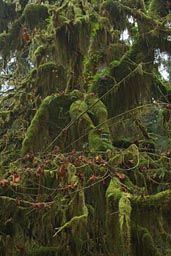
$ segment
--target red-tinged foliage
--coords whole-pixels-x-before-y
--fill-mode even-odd
[[[84,174],[82,173],[84,172],[78,171],[76,174],[77,176],[81,182],[82,184],[84,182],[85,178]]]
[[[20,250],[20,251],[25,249],[25,245],[22,243],[18,243],[14,246],[19,250]]]
[[[169,150],[163,152],[159,155],[169,157],[171,156],[171,151]]]
[[[127,192],[127,187],[123,185],[120,187],[120,191],[125,192]]]
[[[32,203],[31,206],[32,208],[37,209],[50,208],[51,208],[51,205],[49,203],[41,202],[35,202],[37,203]]]
[[[40,177],[41,176],[44,174],[44,166],[42,165],[38,167],[36,172],[36,176]]]
[[[77,154],[76,149],[73,149],[71,153],[73,154],[71,155],[76,155]]]
[[[20,182],[21,180],[21,175],[16,173],[14,173],[13,176],[13,184],[16,184]]]
[[[3,187],[5,187],[8,183],[9,185],[9,181],[7,179],[3,179],[1,180],[0,181],[0,186]]]
[[[89,179],[90,184],[91,183],[95,183],[97,180],[98,179],[97,176],[93,175],[91,175]]]
[[[62,165],[59,170],[58,173],[59,178],[60,177],[64,177],[68,171],[67,167],[63,165]]]
[[[133,159],[129,159],[128,162],[129,163],[133,164],[134,162],[134,160]]]
[[[26,43],[30,42],[30,36],[27,28],[23,28],[22,34],[22,38],[25,44]]]
[[[117,176],[120,180],[124,180],[126,177],[126,175],[122,173],[119,172],[115,172],[115,176]]]
[[[28,153],[24,156],[24,160],[27,160],[31,162],[34,160],[34,154],[30,153]]]
[[[62,188],[63,193],[64,192],[67,192],[71,190],[73,190],[77,187],[78,183],[76,182],[72,184],[69,184],[66,186]]]
[[[59,154],[61,151],[60,147],[59,146],[55,146],[53,151],[55,154]]]

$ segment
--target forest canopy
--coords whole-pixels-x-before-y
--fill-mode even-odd
[[[167,256],[171,254],[171,232],[170,228],[171,198],[171,147],[170,143],[171,127],[170,110],[171,112],[171,89],[170,83],[171,75],[171,0],[165,0],[58,0],[14,0],[0,0],[0,204],[0,251],[3,256],[23,255],[74,256],[108,255],[123,256]]]

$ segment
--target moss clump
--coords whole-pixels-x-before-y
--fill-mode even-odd
[[[145,197],[141,197],[135,196],[136,197],[131,197],[131,201],[133,205],[136,205],[141,208],[146,207],[148,209],[159,209],[157,208],[162,207],[164,209],[170,209],[171,191],[170,189],[166,190],[155,194],[153,195],[149,195]]]
[[[127,255],[132,255],[130,254],[131,248],[131,212],[132,208],[131,207],[130,201],[126,196],[125,194],[122,194],[122,196],[119,201],[119,219],[120,233],[123,252]]]
[[[134,244],[136,252],[137,253],[142,252],[141,253],[140,255],[145,256],[147,255],[152,256],[160,256],[163,254],[161,253],[160,253],[157,247],[156,247],[153,239],[152,236],[148,230],[148,229],[138,225],[132,224],[132,233],[134,242],[136,240],[137,243]],[[135,254],[137,255],[139,254]]]
[[[54,256],[59,252],[59,248],[57,247],[45,247],[41,246],[41,247],[33,249],[27,251],[27,255],[30,256]]]
[[[114,201],[113,200],[117,202],[119,201],[122,195],[121,189],[119,188],[121,188],[121,184],[118,178],[117,177],[113,177],[110,182],[106,191],[106,198],[109,203],[109,199],[110,200]]]
[[[108,1],[104,1],[101,6],[101,13],[106,16],[109,17],[110,22],[116,27],[113,28],[123,30],[125,27],[126,21],[126,17],[124,11],[120,6],[120,5],[117,1],[107,0]]]
[[[44,97],[49,95],[53,93],[56,93],[60,91],[64,91],[65,89],[65,71],[63,66],[59,66],[52,62],[48,62],[39,66],[37,74],[37,79],[38,93],[42,96]]]
[[[4,122],[8,122],[10,119],[10,115],[11,111],[3,111],[1,112],[0,113],[0,119],[1,117],[0,123],[1,125],[1,120],[4,124]]]
[[[25,136],[25,138],[22,144],[22,154],[24,154],[28,152],[36,152],[40,146],[40,145],[45,147],[47,145],[49,138],[49,134],[47,126],[49,118],[49,115],[48,106],[53,98],[52,95],[44,100],[40,107],[36,113],[29,127]]]
[[[22,43],[21,35],[21,31],[23,20],[23,16],[20,17],[20,18],[14,21],[11,28],[8,33],[4,33],[0,34],[0,52],[2,52],[2,55],[9,55],[11,50],[21,49]]]
[[[103,152],[108,150],[112,150],[113,148],[113,147],[110,143],[108,139],[109,138],[103,138],[101,134],[99,134],[97,130],[91,130],[89,133],[88,137],[89,145],[91,152],[101,152],[101,151]]]
[[[36,64],[38,67],[40,64],[44,64],[42,63],[41,63],[45,56],[44,56],[46,53],[46,47],[44,45],[40,45],[35,51],[34,53],[34,57],[32,58],[35,58]]]
[[[0,53],[5,56],[9,51],[10,46],[9,43],[10,43],[9,40],[9,33],[4,33],[0,34]]]
[[[72,134],[75,139],[75,140],[79,138],[79,144],[83,139],[83,141],[87,141],[87,134],[88,134],[90,130],[94,128],[94,125],[91,119],[87,113],[88,107],[85,101],[79,100],[77,100],[71,104],[69,112],[70,112],[70,116],[73,123],[72,128]]]
[[[23,17],[21,15],[21,18],[20,18],[14,22],[9,32],[10,34],[10,43],[11,49],[20,49],[22,45],[21,31],[22,25],[21,25],[23,21]]]
[[[89,107],[89,108],[88,112],[92,119],[94,124],[97,128],[89,132],[89,145],[92,151],[105,151],[109,149],[113,149],[112,142],[111,143],[110,133],[107,121],[108,117],[108,113],[106,108],[102,101],[100,100],[95,96],[91,95],[87,95],[85,99]]]
[[[15,3],[12,3],[12,1],[8,2],[10,1],[3,1],[1,0],[0,3],[0,33],[4,32],[2,31],[6,31],[8,30],[8,26],[9,22],[13,21],[16,16],[15,7]]]
[[[34,4],[30,4],[25,6],[27,7],[24,9],[24,13],[25,21],[26,25],[31,29],[37,28],[38,27],[43,28],[46,24],[46,19],[47,19],[49,15],[48,12],[48,8],[44,5]]]
[[[171,9],[169,1],[163,0],[164,1],[158,0],[152,0],[150,6],[150,11],[149,11],[151,15],[154,15],[159,17],[163,17],[167,15]]]
[[[68,114],[69,106],[71,103],[70,98],[67,96],[52,95],[45,98],[36,113],[26,133],[26,135],[24,140],[22,144],[22,154],[24,154],[28,152],[32,152],[41,151],[45,149],[53,139],[57,137],[64,136],[65,134],[62,135],[61,132],[62,130],[68,122]],[[62,147],[65,141],[64,138],[60,142]]]
[[[112,142],[111,144],[110,137],[110,132],[106,120],[107,122],[107,111],[103,103],[96,97],[90,96],[90,99],[86,94],[85,101],[78,100],[73,103],[70,108],[70,115],[73,122],[76,122],[77,127],[77,131],[75,135],[76,136],[82,136],[86,138],[88,134],[88,139],[90,150],[93,152],[101,151],[105,151],[109,149],[113,149]],[[96,127],[97,124],[97,129]]]

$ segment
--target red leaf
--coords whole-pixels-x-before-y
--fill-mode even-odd
[[[32,203],[32,207],[38,209],[44,208],[45,204],[46,203],[38,202],[36,203]]]
[[[13,183],[19,183],[21,180],[21,175],[16,173],[13,175]]]
[[[115,171],[115,174],[120,180],[124,180],[126,177],[126,175],[122,173],[116,172]]]
[[[0,186],[3,187],[4,187],[9,183],[7,179],[2,179],[0,182]]]
[[[89,180],[91,183],[95,183],[97,180],[97,176],[93,175],[91,175],[89,179]]]
[[[60,170],[58,172],[58,176],[60,177],[64,177],[66,174],[68,170],[67,170],[66,166],[62,165],[60,168]]]

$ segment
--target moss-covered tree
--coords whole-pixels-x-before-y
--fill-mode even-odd
[[[171,155],[170,136],[171,126],[170,117],[170,80],[163,77],[162,67],[166,70],[166,74],[170,79],[171,39],[171,0],[122,0],[118,1],[108,0],[80,0],[44,1],[0,0],[0,155],[0,252],[2,256],[24,255],[81,256],[101,255],[130,256],[162,256],[171,254],[171,235],[170,224],[171,202]]]

